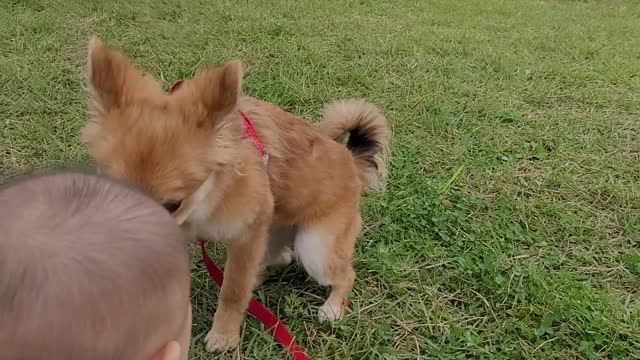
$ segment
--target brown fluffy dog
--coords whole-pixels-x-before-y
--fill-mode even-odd
[[[225,281],[221,290],[212,328],[206,338],[207,347],[211,352],[237,346],[244,314],[259,275],[265,266],[291,261],[292,253],[314,279],[331,289],[329,297],[319,310],[319,320],[334,320],[344,316],[347,295],[351,291],[355,276],[352,266],[354,243],[361,229],[360,201],[363,190],[380,188],[384,181],[388,154],[389,133],[385,119],[376,107],[366,102],[353,100],[337,102],[326,108],[323,121],[316,127],[274,105],[241,95],[242,69],[239,61],[233,60],[222,66],[200,71],[174,94],[166,95],[158,82],[137,70],[123,54],[93,38],[89,45],[89,87],[91,119],[82,132],[82,139],[101,171],[113,177],[126,179],[144,190],[171,210],[190,236],[217,240],[226,246]],[[240,111],[244,112],[252,122],[270,157],[266,165],[261,160],[251,139],[245,135]]]

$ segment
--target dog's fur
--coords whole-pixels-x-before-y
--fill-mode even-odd
[[[356,277],[352,267],[354,243],[361,230],[360,200],[362,191],[381,188],[384,184],[389,147],[389,133],[385,118],[376,107],[363,101],[350,100],[334,103],[326,108],[323,122],[314,126],[274,105],[241,95],[242,72],[240,61],[233,60],[222,66],[201,70],[174,94],[168,96],[154,79],[138,71],[123,54],[93,38],[89,46],[88,83],[91,119],[82,132],[82,140],[102,171],[113,177],[126,179],[141,188],[161,203],[183,201],[175,216],[189,234],[221,242],[227,249],[226,274],[212,328],[206,339],[208,350],[221,350],[237,345],[244,314],[259,275],[266,265],[290,262],[292,246],[297,259],[314,279],[331,289],[329,297],[319,310],[319,320],[333,320],[344,316],[347,296]],[[264,165],[251,139],[245,136],[240,111],[244,112],[252,122],[269,155],[268,165]]]

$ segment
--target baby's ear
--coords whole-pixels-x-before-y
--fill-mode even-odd
[[[235,58],[223,65],[215,68],[211,68],[201,71],[195,76],[194,81],[196,95],[207,110],[208,113],[213,114],[225,115],[231,112],[235,108],[242,93],[242,82],[243,72],[241,62]]]
[[[127,95],[127,86],[132,85],[142,78],[142,74],[139,73],[124,54],[112,48],[105,46],[98,38],[94,37],[89,41],[88,50],[88,76],[87,83],[90,94],[90,104],[91,110],[106,111],[120,106],[126,101]]]
[[[159,352],[155,354],[151,360],[181,360],[182,349],[178,342],[174,341],[171,341],[162,348]]]

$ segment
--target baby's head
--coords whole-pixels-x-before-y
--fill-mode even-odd
[[[89,359],[102,360],[186,360],[190,340],[191,312],[189,299],[190,285],[190,263],[185,241],[176,223],[165,210],[143,194],[111,180],[92,175],[63,173],[26,179],[0,190],[0,352],[3,358],[18,360],[36,359],[61,360]]]

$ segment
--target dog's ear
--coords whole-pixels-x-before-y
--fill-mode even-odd
[[[88,47],[88,76],[87,83],[90,96],[90,106],[91,110],[100,112],[105,111],[122,106],[127,98],[127,87],[129,83],[135,83],[136,80],[142,79],[142,75],[135,69],[126,56],[114,49],[106,46],[97,38],[93,37],[90,41]]]
[[[208,113],[224,116],[231,112],[235,108],[242,93],[242,82],[243,72],[241,63],[238,59],[233,59],[221,66],[204,70],[198,73],[194,79],[196,88],[196,95],[204,106]]]

